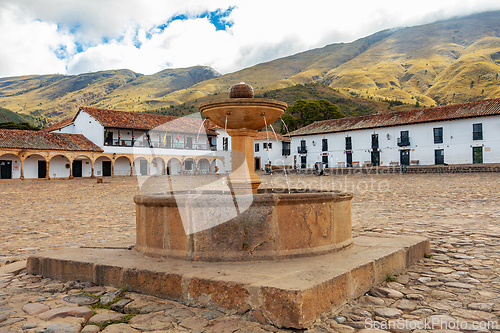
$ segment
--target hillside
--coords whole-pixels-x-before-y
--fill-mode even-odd
[[[208,94],[226,91],[231,82],[243,81],[252,84],[258,93],[310,82],[316,82],[341,90],[346,89],[364,98],[399,100],[406,103],[430,106],[465,102],[500,96],[500,87],[497,74],[500,70],[500,10],[414,27],[386,30],[350,43],[334,44],[255,66],[211,80],[202,82],[184,91],[177,91],[169,95],[173,103],[183,102]]]
[[[115,70],[69,76],[59,75],[28,76],[5,78],[0,78],[0,106],[20,113],[46,117],[52,120],[56,120],[74,114],[79,105],[90,105],[96,107],[141,111],[157,107],[163,97],[171,92],[191,86],[201,81],[213,78],[220,75],[212,69],[205,67],[192,67],[183,69],[168,69],[152,75],[144,75],[135,73],[129,70]]]
[[[27,115],[23,115],[9,110],[4,108],[0,108],[0,123],[10,123],[10,122],[18,124],[21,123],[29,123],[30,125],[34,125],[40,127],[42,127],[46,124],[39,119],[39,118]]]
[[[198,103],[214,99],[226,98],[230,85],[243,81],[252,85],[258,96],[274,96],[291,104],[305,91],[291,93],[285,89],[311,83],[321,84],[313,89],[320,95],[325,91],[324,86],[331,87],[335,94],[327,99],[334,103],[347,103],[342,112],[352,115],[387,111],[387,100],[410,105],[427,106],[451,104],[500,97],[500,11],[490,12],[414,27],[398,28],[382,31],[350,43],[338,43],[275,60],[221,76],[209,67],[194,67],[182,69],[168,69],[153,75],[141,75],[128,70],[108,71],[71,76],[53,75],[0,78],[0,106],[19,113],[41,116],[54,120],[73,115],[79,105],[125,110],[157,112],[180,115],[196,112]]]

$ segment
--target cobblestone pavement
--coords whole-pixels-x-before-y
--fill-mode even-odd
[[[455,331],[472,332],[500,331],[497,319],[500,315],[500,183],[498,174],[471,174],[382,175],[316,176],[279,176],[262,175],[263,186],[354,191],[352,207],[354,235],[367,231],[398,234],[415,234],[427,236],[431,241],[431,255],[402,273],[375,287],[364,296],[322,316],[307,332],[375,332],[380,329],[396,332]],[[42,182],[33,181],[1,183],[0,264],[0,292],[0,332],[275,332],[293,332],[268,325],[262,317],[254,317],[251,311],[243,314],[221,312],[214,309],[190,308],[178,303],[116,289],[48,279],[28,275],[15,263],[38,251],[73,246],[125,244],[133,245],[135,236],[135,207],[131,198],[140,191],[135,178],[113,178],[100,185],[90,179]],[[175,189],[188,188],[213,181],[215,177],[202,179],[198,176],[174,178]],[[83,304],[93,297],[100,299],[97,307]]]

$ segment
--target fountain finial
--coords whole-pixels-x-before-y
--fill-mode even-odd
[[[254,96],[254,91],[252,86],[243,82],[234,85],[230,87],[229,94],[229,98],[253,98]]]

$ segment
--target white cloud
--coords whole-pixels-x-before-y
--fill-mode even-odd
[[[74,46],[71,37],[65,34],[60,34],[57,30],[57,25],[50,23],[38,21],[27,21],[17,16],[15,10],[8,8],[4,8],[0,13],[0,53],[0,76],[13,76],[31,74],[44,74],[65,73],[65,61],[58,58],[57,53],[65,56],[73,52]]]
[[[337,42],[349,42],[387,28],[417,25],[451,17],[500,8],[498,0],[422,0],[417,3],[405,3],[397,0],[335,2],[328,0],[310,0],[306,2],[293,2],[282,0],[217,0],[213,1],[197,0],[86,0],[0,0],[0,36],[1,50],[0,76],[49,73],[76,73],[109,69],[126,68],[145,74],[151,74],[168,67],[185,67],[197,65],[208,65],[223,73],[229,72],[299,52]],[[206,17],[200,18],[200,14],[226,8],[234,7],[227,19],[234,24],[225,30],[217,30]],[[171,21],[177,15],[183,15],[189,19]],[[55,51],[61,52],[61,46],[65,57],[58,58]]]

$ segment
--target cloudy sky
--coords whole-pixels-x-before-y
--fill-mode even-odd
[[[421,0],[417,1],[393,0],[360,0],[356,1],[320,0],[297,1],[283,0],[54,0],[0,0],[0,77],[34,74],[76,74],[85,72],[127,68],[139,73],[152,74],[166,68],[187,67],[197,65],[208,65],[223,74],[288,55],[338,42],[349,42],[387,28],[418,25],[452,17],[492,10],[500,10],[500,2],[496,0]]]

